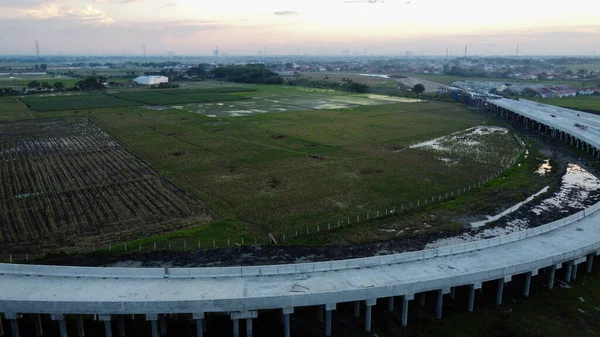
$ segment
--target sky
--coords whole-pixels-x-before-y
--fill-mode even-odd
[[[463,55],[467,45],[469,55],[515,55],[517,43],[521,55],[593,55],[600,52],[600,0],[504,0],[500,1],[480,0],[0,0],[0,29],[3,33],[0,45],[0,54],[34,55],[36,39],[43,55],[69,54],[116,55],[141,55],[145,44],[147,55],[164,55],[169,52],[179,55],[209,55],[218,46],[219,51],[234,55],[255,55],[263,51],[268,55],[315,54],[340,54],[344,50],[361,54],[401,54],[409,51],[416,55],[445,55],[447,48],[452,56]]]

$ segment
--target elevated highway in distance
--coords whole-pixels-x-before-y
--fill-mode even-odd
[[[197,326],[197,336],[203,336],[205,313],[225,313],[230,315],[234,337],[239,337],[239,320],[246,320],[246,336],[252,336],[252,323],[262,310],[281,309],[284,336],[290,336],[290,318],[297,307],[317,306],[325,322],[325,335],[330,337],[332,316],[338,304],[352,302],[358,315],[364,306],[365,330],[370,332],[372,307],[383,300],[389,310],[402,310],[402,325],[407,325],[409,302],[430,292],[436,293],[436,316],[441,319],[444,297],[459,287],[468,287],[469,311],[473,310],[476,289],[481,289],[484,282],[493,282],[496,287],[496,303],[502,303],[504,285],[515,277],[524,277],[523,295],[528,296],[531,279],[542,271],[548,275],[548,287],[553,288],[556,270],[562,268],[565,282],[571,282],[582,263],[589,272],[600,249],[600,203],[576,214],[546,225],[505,236],[453,246],[421,251],[348,260],[271,266],[210,268],[118,268],[72,267],[0,264],[0,311],[9,322],[12,335],[19,336],[19,318],[31,315],[37,331],[42,331],[40,315],[50,315],[57,323],[63,336],[67,335],[67,322],[77,324],[79,334],[83,334],[82,315],[96,315],[104,322],[106,336],[112,336],[112,321],[118,322],[119,332],[124,330],[124,318],[143,314],[150,323],[152,335],[156,337],[166,326],[164,322],[167,314],[190,314]],[[485,109],[570,143],[597,156],[600,145],[600,117],[567,109],[540,105],[534,102],[501,99],[487,101]]]

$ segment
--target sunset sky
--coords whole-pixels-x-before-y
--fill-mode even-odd
[[[210,54],[216,45],[229,54],[254,54],[265,49],[268,54],[325,53],[338,54],[345,49],[358,53],[395,54],[411,51],[416,54],[441,55],[449,48],[454,55],[462,54],[467,44],[471,55],[514,55],[517,43],[523,55],[546,54],[570,54],[593,55],[596,49],[600,54],[600,1],[586,0],[505,0],[499,1],[465,0],[309,0],[84,0],[0,0],[0,28],[3,32],[0,54],[35,54],[34,41],[39,40],[42,54],[140,54],[145,43],[149,55],[173,52],[179,55]]]

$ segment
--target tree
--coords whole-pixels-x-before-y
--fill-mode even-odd
[[[425,90],[425,86],[424,85],[419,83],[419,84],[414,85],[412,91],[418,95],[422,94]]]
[[[51,89],[52,87],[52,85],[47,82],[42,82],[41,86],[42,86],[43,89]]]
[[[60,90],[64,89],[64,83],[62,82],[55,82],[53,85],[54,88],[58,90]]]
[[[43,70],[47,70],[47,66],[48,68],[47,64],[40,64],[40,68]]]
[[[32,81],[28,83],[28,88],[33,89],[37,89],[41,87],[41,84],[38,82],[36,81]]]

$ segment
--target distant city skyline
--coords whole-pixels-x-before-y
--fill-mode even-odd
[[[35,40],[39,41],[40,55],[77,54],[142,55],[144,45],[148,56],[172,53],[179,55],[211,55],[218,44],[219,51],[232,55],[256,55],[263,52],[269,55],[311,54],[342,54],[343,49],[360,54],[398,55],[410,50],[415,55],[445,55],[447,47],[452,56],[462,56],[466,44],[470,55],[488,55],[515,56],[517,43],[520,55],[595,55],[595,50],[600,49],[600,3],[587,0],[572,0],[559,6],[540,0],[508,0],[495,4],[472,0],[423,0],[374,2],[365,0],[261,0],[247,1],[225,0],[215,1],[177,0],[0,0],[0,28],[4,33],[0,54],[36,55]]]

